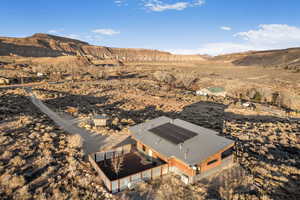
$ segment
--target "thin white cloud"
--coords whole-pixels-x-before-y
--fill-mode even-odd
[[[53,34],[57,33],[57,30],[49,30],[48,33]]]
[[[183,10],[188,7],[188,3],[186,2],[177,2],[179,3],[171,4],[155,4],[151,3],[145,4],[145,8],[146,7],[153,11],[158,12],[159,12],[167,10]]]
[[[290,26],[286,24],[265,24],[263,25],[259,25],[257,29],[244,32],[239,32],[233,35],[234,38],[240,39],[240,42],[229,42],[209,43],[202,45],[196,49],[172,49],[168,51],[177,54],[203,54],[216,55],[223,54],[240,52],[252,50],[282,49],[300,46],[300,27]]]
[[[117,6],[121,6],[128,5],[126,2],[126,0],[115,0],[114,2]]]
[[[64,31],[64,29],[51,29],[53,30],[49,30],[48,33],[53,34],[58,34]]]
[[[193,2],[193,6],[200,6],[204,4],[205,2],[205,0],[196,0]]]
[[[232,28],[228,26],[221,26],[220,29],[225,31],[229,31],[233,29]]]
[[[120,34],[120,31],[118,31],[111,29],[96,29],[91,31],[94,33],[95,33],[103,35],[113,35]]]
[[[156,0],[144,0],[144,7],[152,11],[156,12],[160,12],[168,10],[175,10],[180,11],[185,9],[189,7],[197,7],[202,5],[206,2],[203,0],[184,1],[183,1],[172,3],[166,3],[166,1]]]
[[[208,43],[203,45],[199,48],[195,49],[172,49],[168,51],[175,54],[182,54],[186,55],[195,54],[206,54],[215,56],[216,55],[225,54],[230,53],[247,51],[255,47],[252,46],[248,44],[243,44],[227,42],[222,42],[224,43]]]
[[[205,2],[205,0],[180,0],[182,1],[174,0],[140,0],[141,3],[143,7],[150,11],[159,12],[160,12],[168,10],[175,10],[180,11],[190,7],[197,7],[202,6]],[[114,0],[113,2],[118,6],[124,6],[128,5],[128,0]]]
[[[121,0],[115,0],[114,3],[118,4],[116,5],[120,5],[124,2]]]
[[[84,38],[84,39],[89,42],[93,43],[97,43],[98,44],[102,42],[103,42],[103,37],[100,35],[86,35],[82,37]]]
[[[76,34],[64,34],[66,35],[61,35],[61,36],[69,38],[78,40],[82,40],[82,37],[80,35]]]
[[[286,24],[261,24],[263,25],[259,25],[258,29],[254,30],[248,30],[250,31],[236,33],[234,36],[242,39],[248,42],[257,46],[266,47],[280,48],[285,47],[289,47],[293,46],[300,45],[300,27],[290,26]]]

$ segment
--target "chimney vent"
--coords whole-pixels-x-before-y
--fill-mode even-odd
[[[187,154],[188,156],[189,149],[187,149],[184,154],[184,158],[186,161],[187,158]]]

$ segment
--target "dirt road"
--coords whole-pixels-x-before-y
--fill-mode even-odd
[[[85,154],[87,154],[99,151],[99,149],[107,144],[107,139],[110,138],[109,141],[113,140],[109,137],[108,137],[90,132],[85,129],[79,127],[75,125],[74,124],[73,120],[68,120],[63,118],[49,108],[33,94],[31,88],[26,88],[26,90],[30,95],[31,93],[30,98],[33,104],[37,107],[44,113],[50,117],[54,122],[64,130],[69,133],[72,134],[79,134],[81,137],[83,141],[83,147]]]

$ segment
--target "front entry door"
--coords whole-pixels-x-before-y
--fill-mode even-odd
[[[153,153],[151,149],[149,149],[149,156],[152,157],[152,153]]]

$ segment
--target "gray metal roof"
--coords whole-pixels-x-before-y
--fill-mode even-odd
[[[94,119],[108,119],[108,116],[104,114],[102,115],[96,115],[95,114]]]
[[[195,165],[213,155],[228,146],[234,143],[234,141],[221,136],[217,135],[218,133],[212,130],[198,126],[194,124],[178,119],[174,119],[174,120],[164,116],[145,122],[129,128],[135,138],[156,151],[167,157],[175,157],[180,160],[190,165]],[[177,145],[153,133],[149,130],[167,123],[171,123],[175,125],[191,131],[196,133],[197,135],[191,138],[186,140],[182,143],[178,144]]]

